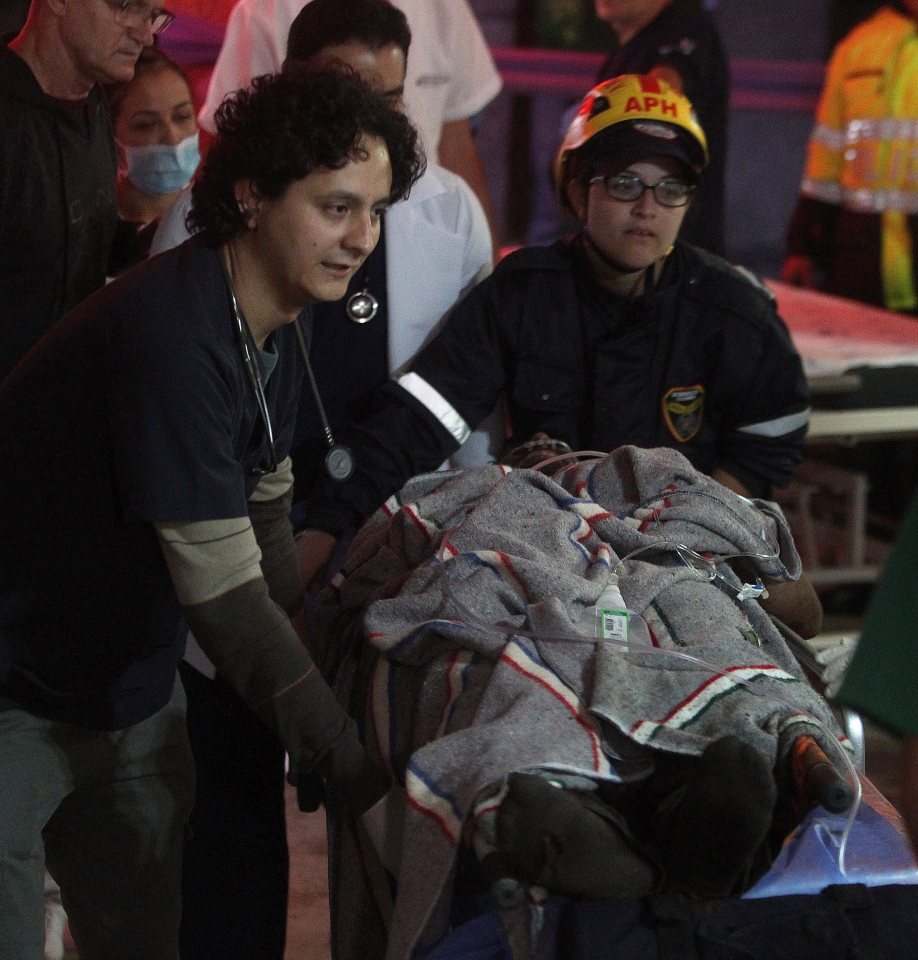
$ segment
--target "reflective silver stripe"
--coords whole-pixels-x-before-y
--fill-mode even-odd
[[[856,143],[862,140],[878,141],[893,140],[918,140],[918,121],[911,118],[882,117],[874,118],[855,119],[849,122],[845,131],[845,143]]]
[[[809,419],[810,409],[808,408],[797,413],[771,420],[748,425],[738,428],[738,432],[751,434],[759,436],[774,437],[784,436],[807,426]]]
[[[410,372],[397,378],[396,382],[432,413],[461,446],[471,434],[471,428],[461,416],[438,391],[416,373]]]
[[[839,151],[845,146],[845,132],[837,129],[820,124],[813,128],[810,139],[820,143],[832,150]]]
[[[847,189],[842,191],[842,204],[850,209],[862,212],[879,213],[885,211],[895,211],[909,214],[918,213],[918,194],[903,190],[895,189],[872,190],[867,188]]]
[[[802,180],[801,187],[801,192],[805,195],[824,202],[840,206],[842,202],[842,193],[841,186],[836,182],[831,182],[819,181],[806,177]]]
[[[907,214],[918,214],[918,185],[915,172],[915,158],[918,154],[918,120],[910,118],[881,117],[852,119],[842,131],[819,123],[811,134],[811,143],[818,143],[838,155],[837,162],[847,171],[856,171],[856,179],[863,185],[853,187],[804,175],[801,185],[801,192],[816,199],[854,211],[868,213],[897,212]],[[883,177],[879,162],[885,147],[890,153],[883,161],[890,174],[890,178]],[[874,186],[883,179],[891,179],[897,184],[892,187]],[[842,174],[842,179],[850,178],[850,174]]]
[[[801,192],[810,197],[854,211],[869,213],[881,213],[885,211],[894,211],[909,214],[918,213],[918,194],[909,191],[888,189],[874,190],[867,188],[843,188],[838,184],[804,178],[801,184]]]
[[[907,118],[882,117],[878,118],[860,118],[849,121],[844,130],[821,124],[815,126],[811,134],[811,140],[818,142],[831,150],[840,151],[847,145],[852,145],[867,141],[878,144],[883,141],[918,141],[918,120]]]

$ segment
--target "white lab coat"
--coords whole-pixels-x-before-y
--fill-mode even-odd
[[[480,28],[466,0],[393,0],[394,5],[404,12],[412,34],[404,96],[406,112],[418,128],[428,157],[435,158],[443,123],[470,118],[484,108],[500,91],[502,82]],[[228,19],[223,45],[213,70],[207,97],[198,117],[202,127],[214,133],[213,114],[227,95],[248,84],[254,76],[278,72],[286,56],[287,35],[293,20],[308,0],[238,0]]]

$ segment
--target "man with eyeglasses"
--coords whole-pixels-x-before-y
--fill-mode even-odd
[[[148,20],[154,35],[161,33],[174,21],[176,16],[163,8],[157,7],[134,0],[104,0],[115,12],[116,19],[123,23],[143,27]]]
[[[651,75],[624,75],[599,84],[585,98],[566,135],[555,165],[555,183],[562,201],[581,223],[578,233],[549,247],[524,248],[511,254],[457,305],[441,333],[418,355],[407,372],[385,386],[372,418],[346,437],[364,470],[336,491],[327,485],[313,493],[329,517],[332,503],[342,515],[367,513],[410,475],[432,468],[455,448],[505,391],[511,432],[504,461],[527,467],[566,449],[608,451],[623,445],[676,448],[698,469],[743,495],[769,496],[773,487],[785,486],[802,457],[810,402],[801,362],[769,293],[753,278],[714,255],[676,239],[708,155],[705,136],[686,98]]]
[[[0,380],[59,317],[104,283],[118,220],[115,207],[117,160],[108,109],[99,85],[131,80],[140,51],[173,20],[163,9],[131,0],[32,0],[26,22],[18,35],[0,42],[0,245],[0,302],[3,306],[0,346]]]

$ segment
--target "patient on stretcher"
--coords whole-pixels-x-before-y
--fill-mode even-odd
[[[563,457],[542,472],[498,466],[416,478],[366,522],[318,609],[317,655],[363,729],[364,741],[405,790],[406,799],[394,913],[388,925],[367,905],[373,870],[359,832],[334,805],[332,911],[339,956],[383,956],[388,926],[388,957],[404,956],[437,940],[448,926],[460,863],[486,888],[510,877],[524,889],[608,900],[668,891],[711,900],[742,894],[768,866],[784,837],[806,810],[793,759],[805,750],[843,771],[842,736],[825,701],[812,689],[766,609],[805,632],[819,629],[819,603],[805,579],[784,518],[774,504],[742,498],[694,469],[676,450],[624,447],[586,464]],[[615,596],[604,637],[595,610]]]

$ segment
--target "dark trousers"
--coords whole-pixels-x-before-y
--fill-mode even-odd
[[[0,960],[41,960],[44,937],[43,894],[45,867],[61,887],[62,899],[80,955],[87,960],[177,960],[180,908],[180,873],[183,841],[194,788],[194,771],[185,728],[185,695],[176,681],[170,702],[149,718],[121,730],[93,730],[36,716],[18,708],[0,710]]]
[[[285,819],[284,782],[284,751],[275,737],[220,677],[210,680],[184,662],[179,668],[188,699],[188,730],[196,767],[197,789],[184,851],[180,945],[182,960],[282,960],[285,943],[289,866]]]

